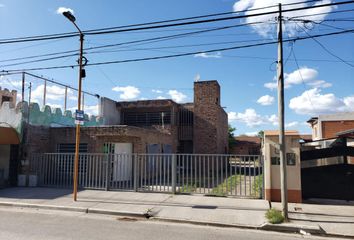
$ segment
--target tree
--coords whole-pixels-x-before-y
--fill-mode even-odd
[[[264,131],[262,130],[258,132],[257,136],[262,139],[264,138]]]
[[[232,127],[229,123],[228,128],[228,135],[229,147],[236,143],[234,136],[234,131],[236,131],[236,128]]]

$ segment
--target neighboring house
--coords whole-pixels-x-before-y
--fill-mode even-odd
[[[256,136],[238,136],[233,138],[235,139],[235,140],[230,147],[229,153],[231,154],[242,155],[260,155],[261,151],[261,138]]]
[[[326,115],[319,115],[318,117],[314,117],[307,121],[311,126],[312,130],[312,136],[313,140],[318,140],[332,138],[336,138],[338,133],[342,132],[347,130],[354,129],[354,112],[348,112],[346,113],[341,113]]]
[[[228,152],[228,129],[227,114],[220,105],[220,87],[217,81],[202,81],[194,83],[194,102],[190,103],[180,104],[168,99],[162,100],[147,100],[124,102],[117,102],[107,98],[101,98],[99,108],[100,117],[85,115],[85,124],[81,127],[80,146],[80,152],[97,153],[190,153],[213,154],[223,154]],[[8,142],[7,136],[0,134],[0,144],[2,140],[7,149],[0,145],[0,150],[1,162],[4,162],[4,168],[8,169],[9,162],[13,161],[15,168],[21,159],[22,165],[27,165],[33,153],[62,152],[72,153],[75,149],[75,128],[74,117],[70,110],[63,113],[60,109],[52,109],[46,105],[41,112],[37,103],[31,103],[29,107],[26,102],[20,103],[14,108],[16,94],[11,95],[14,99],[8,99],[8,90],[4,100],[13,102],[10,104],[1,104],[0,109],[0,122],[3,118],[4,124],[0,125],[0,131],[9,131],[16,133],[17,147],[22,146],[21,156],[17,156],[19,151],[12,150],[10,155],[10,148],[13,143]],[[22,145],[18,144],[21,140]]]

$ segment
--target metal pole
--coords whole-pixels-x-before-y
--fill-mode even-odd
[[[79,156],[80,135],[80,125],[78,122],[76,125],[76,136],[75,153],[74,168],[73,195],[74,201],[77,201],[78,178],[78,174]],[[83,46],[84,36],[82,32],[80,32],[80,48],[79,67],[79,77],[78,96],[78,109],[80,112],[81,108],[81,98],[82,78],[82,68],[83,50]]]
[[[283,50],[282,27],[282,8],[280,2],[279,4],[278,29],[278,66],[277,70],[278,88],[278,109],[279,127],[279,131],[280,163],[280,170],[281,192],[281,198],[282,210],[285,221],[288,221],[288,202],[287,189],[286,158],[286,154],[284,122],[284,86],[283,63]]]
[[[22,72],[22,102],[24,102],[24,98],[25,98],[24,94],[25,88],[25,74],[26,73]]]
[[[85,95],[83,92],[82,94],[82,110],[84,110],[85,99]]]
[[[172,172],[171,174],[172,180],[172,193],[175,194],[176,194],[177,177],[177,158],[176,154],[172,154],[172,170],[171,168]]]
[[[65,87],[65,94],[64,107],[64,111],[68,110],[67,109],[67,87]]]
[[[135,154],[133,155],[134,159],[134,165],[133,163],[134,170],[133,172],[134,176],[134,180],[133,187],[135,192],[139,191],[138,190],[138,180],[139,180],[138,176],[139,172],[138,173],[139,169],[138,163],[139,164],[138,158],[138,154]]]
[[[44,84],[43,99],[43,108],[46,104],[46,94],[47,82],[48,81],[44,80]]]
[[[29,88],[29,96],[27,97],[29,97],[28,101],[29,99],[28,104],[28,112],[27,119],[28,117],[27,122],[28,126],[29,125],[30,121],[30,109],[31,111],[30,107],[31,97],[31,92],[32,84],[30,81]]]

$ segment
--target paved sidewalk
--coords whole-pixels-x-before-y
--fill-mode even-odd
[[[44,208],[92,213],[123,215],[137,217],[143,217],[147,215],[153,219],[158,219],[172,221],[223,226],[245,227],[250,228],[297,232],[301,229],[307,232],[317,233],[325,233],[340,236],[349,236],[354,237],[354,206],[323,205],[311,204],[289,204],[289,209],[291,222],[286,224],[276,225],[266,224],[265,213],[269,207],[268,202],[264,200],[198,196],[199,195],[174,195],[158,193],[125,192],[109,191],[83,190],[78,193],[78,202],[72,200],[71,190],[66,189],[46,188],[8,188],[0,190],[0,206],[10,206],[23,207]],[[273,203],[273,207],[280,209],[280,203]]]
[[[264,216],[265,212],[268,208],[268,202],[263,200],[255,200],[213,197],[182,195],[174,195],[158,193],[122,192],[112,191],[104,191],[86,190],[78,192],[78,202],[72,200],[71,190],[50,188],[7,188],[0,191],[0,205],[25,204],[32,204],[33,207],[40,205],[48,207],[58,206],[65,210],[74,210],[90,212],[114,214],[122,214],[142,216],[146,213],[157,219],[181,221],[188,221],[202,223],[208,223],[224,225],[233,225],[256,228],[260,227],[266,220]]]
[[[290,203],[288,207],[289,207],[289,217],[292,223],[299,224],[316,224],[320,226],[328,235],[340,235],[349,236],[354,238],[354,204],[350,205],[344,205],[322,204],[298,204]],[[276,208],[281,209],[280,203],[273,203],[272,206]]]

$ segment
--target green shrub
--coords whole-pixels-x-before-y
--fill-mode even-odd
[[[266,215],[265,215],[269,222],[273,224],[278,224],[283,222],[284,220],[284,218],[281,212],[282,211],[277,210],[273,208],[267,210]]]

